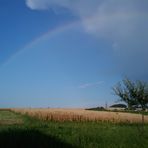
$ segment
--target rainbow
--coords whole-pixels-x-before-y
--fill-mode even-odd
[[[73,28],[81,24],[81,22],[79,21],[73,21],[75,22],[68,23],[61,26],[56,27],[51,30],[50,28],[47,32],[46,32],[39,36],[38,36],[28,43],[21,48],[16,51],[18,52],[16,52],[10,56],[6,61],[5,59],[5,63],[4,61],[1,66],[4,66],[8,64],[14,60],[12,59],[14,59],[18,56],[25,52],[27,50],[31,48],[32,47],[33,47],[42,41],[50,37],[53,37],[71,28]]]
[[[20,55],[28,49],[29,49],[34,46],[38,44],[40,42],[47,38],[55,36],[58,34],[63,32],[71,28],[72,28],[83,25],[81,21],[79,20],[80,21],[75,21],[65,24],[64,25],[53,28],[52,30],[50,29],[46,32],[39,36],[38,36],[35,38],[30,42],[25,45],[20,49],[18,49],[16,53],[12,54],[1,66],[6,65],[12,61],[16,57]],[[103,20],[104,19],[106,20],[111,18],[115,19],[121,17],[125,18],[129,17],[127,18],[140,17],[138,18],[143,17],[145,17],[146,14],[143,12],[139,13],[124,13],[114,14],[110,14],[106,16],[103,16],[97,19]],[[93,22],[95,18],[91,16],[87,17],[89,18],[85,18],[85,21],[88,22]]]

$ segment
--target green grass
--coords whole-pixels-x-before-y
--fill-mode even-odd
[[[148,148],[148,126],[146,123],[144,126],[144,132],[141,128],[141,125],[135,124],[118,124],[106,122],[57,122],[43,121],[23,115],[18,114],[8,111],[0,111],[0,147],[4,147],[27,148],[33,147],[38,148],[46,148],[50,147],[61,148],[61,147],[66,148],[105,148]],[[4,121],[10,121],[7,125]],[[20,122],[14,122],[18,120]]]

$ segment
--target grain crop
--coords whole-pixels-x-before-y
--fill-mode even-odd
[[[47,108],[49,109],[37,108],[34,109],[30,108],[23,108],[19,109],[17,108],[13,108],[12,111],[15,112],[28,115],[42,120],[51,121],[62,121],[60,122],[69,121],[109,121],[117,123],[121,122],[136,123],[141,122],[141,114],[127,113],[117,112],[99,111],[93,111],[82,109],[74,109],[56,108]],[[145,122],[148,123],[148,116],[145,115]]]

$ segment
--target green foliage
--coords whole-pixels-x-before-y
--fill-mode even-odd
[[[120,101],[121,101],[125,102],[128,106],[129,109],[131,109],[135,106],[140,106],[144,111],[147,107],[148,103],[148,84],[146,82],[138,81],[132,81],[126,78],[122,80],[122,82],[117,83],[117,84],[114,88],[113,86],[113,91],[116,93],[114,94],[120,97]]]
[[[0,123],[4,118],[5,114],[7,119],[8,115],[12,120],[23,120],[22,124],[1,124],[0,129],[0,147],[9,148],[7,147],[23,148],[27,147],[28,148],[34,147],[39,148],[56,147],[54,148],[62,147],[66,148],[66,147],[70,148],[74,147],[75,148],[113,148],[147,148],[148,143],[147,138],[148,140],[148,126],[146,123],[144,126],[146,132],[142,135],[140,134],[139,129],[139,124],[118,124],[107,122],[50,122],[38,120],[27,116],[24,116],[10,112],[0,112],[0,117],[4,116],[0,119]]]
[[[114,109],[114,107],[119,108],[124,108],[128,107],[124,104],[114,104],[109,107],[113,107]]]
[[[96,107],[94,108],[89,108],[85,109],[87,110],[100,111],[105,111],[107,110],[103,107]]]
[[[135,97],[139,105],[141,105],[142,110],[145,110],[147,108],[148,100],[148,87],[147,83],[139,81],[136,82],[135,93]]]

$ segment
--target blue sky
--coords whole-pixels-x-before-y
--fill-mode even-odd
[[[104,106],[106,102],[110,104],[114,103],[118,98],[112,94],[112,87],[125,76],[134,79],[138,79],[147,81],[148,69],[147,65],[148,61],[148,1],[144,0],[74,0],[24,0],[20,1],[16,0],[0,0],[0,87],[0,107],[81,107]]]

